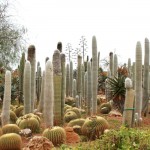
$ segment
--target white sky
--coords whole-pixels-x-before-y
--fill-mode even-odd
[[[35,44],[37,51],[37,60],[40,61],[43,70],[45,59],[47,56],[51,58],[54,50],[56,49],[57,43],[60,40],[63,44],[63,50],[64,52],[67,43],[71,43],[74,49],[78,47],[79,41],[82,35],[86,36],[89,53],[91,56],[91,46],[92,36],[95,35],[97,39],[98,50],[101,53],[100,58],[102,59],[108,56],[111,51],[119,55],[118,60],[123,63],[127,63],[128,58],[131,58],[132,63],[135,59],[135,52],[136,42],[140,41],[142,45],[143,55],[144,57],[144,41],[145,37],[150,38],[150,0],[17,0],[16,4],[18,15],[22,24],[24,24],[28,29],[29,36],[30,40],[30,44]]]

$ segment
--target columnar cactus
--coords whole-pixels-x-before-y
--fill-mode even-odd
[[[123,114],[123,124],[128,127],[132,127],[133,123],[133,116],[134,108],[133,108],[134,106],[134,102],[135,92],[132,88],[132,82],[130,78],[126,78],[125,81],[126,94],[125,97],[124,111]]]
[[[85,107],[87,104],[87,72],[86,70],[84,77],[84,97]]]
[[[79,97],[80,96],[76,95],[75,100],[75,105],[78,109],[80,105],[79,104]]]
[[[43,71],[43,73],[41,85],[41,90],[40,99],[37,109],[39,112],[43,112],[44,102],[44,91],[45,77],[45,71]]]
[[[57,48],[60,52],[61,54],[62,50],[62,42],[58,42],[57,44]]]
[[[132,74],[131,72],[131,77],[133,85],[133,89],[135,89],[135,62],[133,62],[132,65],[132,72],[131,70]]]
[[[53,56],[53,69],[54,77],[53,75],[54,81],[54,121],[55,125],[59,125],[62,123],[61,108],[62,110],[61,105],[61,98],[62,78],[61,65],[60,52],[59,50],[55,50]]]
[[[98,52],[98,71],[99,69],[100,65],[99,67],[100,63],[100,52]]]
[[[44,120],[45,122],[47,127],[52,127],[53,125],[53,114],[54,98],[53,83],[53,66],[50,60],[48,60],[46,64],[45,73],[44,91]]]
[[[128,58],[128,75],[131,79],[131,58]]]
[[[110,52],[109,55],[109,67],[111,75],[112,78],[114,76],[113,71],[114,73],[113,69],[114,71],[113,64],[113,52]]]
[[[82,80],[82,86],[81,91],[82,89],[81,95],[82,93],[82,99],[85,99],[84,90],[85,89],[84,85],[84,81],[85,69],[84,64],[82,64],[82,76],[81,74]]]
[[[77,79],[73,79],[73,98],[75,98],[77,93],[76,80]]]
[[[114,70],[113,68],[114,74],[113,72],[114,76],[118,77],[118,59],[116,53],[114,56],[114,61],[113,66],[114,64]]]
[[[70,86],[69,90],[69,94],[72,98],[73,94],[73,63],[74,62],[70,61],[70,83],[69,81]]]
[[[139,42],[137,42],[136,49],[136,59],[135,74],[135,113],[138,113],[139,114],[139,118],[141,118],[142,101],[142,54],[141,43]]]
[[[91,70],[91,62],[88,62],[87,67],[87,115],[91,115],[92,101],[91,102],[92,94],[92,85],[91,87],[92,83]]]
[[[144,71],[143,78],[144,76],[143,83],[143,100],[142,107],[142,111],[144,114],[145,116],[148,112],[148,103],[149,99],[148,88],[149,84],[148,86],[149,82],[149,41],[146,37],[145,42],[145,51],[144,66]]]
[[[20,61],[19,72],[19,103],[23,102],[23,83],[24,73],[25,59],[25,53],[22,53],[22,56]]]
[[[61,113],[62,121],[63,123],[64,110],[65,100],[66,86],[66,75],[65,60],[65,54],[61,53],[60,55],[61,61],[61,67],[62,77],[61,92]]]
[[[79,54],[78,57],[78,62],[77,67],[78,65],[77,70],[77,95],[79,95],[79,104],[81,108],[81,99],[82,85],[82,70],[81,66],[82,62],[82,58]]]
[[[69,77],[69,64],[67,64],[66,67],[66,97],[70,96],[69,95],[69,86],[70,88],[69,84],[69,80],[70,82]]]
[[[35,77],[36,73],[35,75],[36,63],[36,50],[34,45],[30,45],[28,48],[28,56],[27,60],[29,60],[31,65],[31,111],[32,113],[34,109],[35,97],[36,91],[35,93],[36,88],[35,83]]]
[[[27,114],[31,112],[31,66],[29,61],[26,61],[25,65],[24,74],[23,88],[24,100],[24,114]]]
[[[97,37],[93,36],[92,41],[92,114],[95,115],[97,114],[97,94],[98,80],[98,71],[97,67],[98,69],[97,65],[98,67],[97,56],[97,45],[96,38]]]
[[[11,73],[10,71],[6,71],[5,76],[5,86],[4,90],[5,88],[4,93],[4,97],[2,109],[2,113],[1,117],[2,125],[3,126],[7,124],[9,124],[10,118],[10,110],[11,96]]]

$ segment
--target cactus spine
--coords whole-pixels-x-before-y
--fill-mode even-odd
[[[70,86],[69,90],[70,88],[69,92],[70,90],[69,94],[72,98],[73,94],[73,63],[74,62],[70,61],[70,83],[69,81],[70,85]]]
[[[25,53],[22,53],[22,56],[20,61],[19,72],[19,103],[23,102],[23,83],[24,73],[25,59]]]
[[[148,88],[149,84],[148,86],[149,82],[149,41],[146,37],[145,40],[145,51],[144,66],[144,71],[143,78],[144,76],[143,83],[143,99],[142,108],[142,112],[144,113],[145,117],[148,112],[148,103],[149,97],[148,92]]]
[[[49,59],[46,64],[45,75],[44,91],[44,119],[47,127],[52,127],[53,125],[53,108],[54,98],[53,83],[53,67],[51,62],[50,61]]]
[[[41,90],[40,99],[37,110],[40,112],[43,112],[44,102],[44,90],[45,76],[45,71],[43,71],[42,81],[41,86]]]
[[[142,101],[142,54],[141,43],[139,42],[137,42],[136,49],[136,58],[135,73],[135,109],[136,107],[135,113],[138,113],[140,119],[141,117]]]
[[[10,110],[11,96],[11,73],[10,71],[6,71],[5,76],[5,86],[4,90],[5,88],[4,93],[4,97],[2,109],[2,117],[1,115],[2,126],[7,125],[5,124],[9,124],[10,118]]]
[[[35,89],[35,73],[36,59],[36,50],[34,45],[30,45],[28,49],[28,58],[26,58],[30,61],[31,67],[31,112],[33,112],[34,108],[35,94],[36,94]]]
[[[66,97],[70,96],[69,95],[69,64],[67,64],[66,67]]]
[[[114,76],[118,77],[118,59],[116,53],[114,56],[114,71],[113,69],[114,73],[113,72]]]
[[[98,72],[97,67],[98,69],[97,65],[98,67],[97,56],[97,43],[96,38],[97,37],[93,36],[92,41],[92,111],[93,115],[96,115],[97,111],[97,89],[98,85],[97,87],[98,83]]]
[[[88,62],[87,67],[87,115],[91,115],[91,106],[92,108],[91,104],[92,105],[91,101],[92,95],[92,86],[91,88],[92,83],[91,70],[91,62]]]
[[[31,66],[29,61],[26,61],[25,65],[24,74],[24,82],[23,86],[24,100],[24,114],[27,114],[31,112]]]
[[[66,75],[65,60],[65,54],[61,53],[60,55],[61,61],[61,67],[62,77],[61,92],[61,113],[62,121],[63,123],[64,110],[65,100],[66,86]]]
[[[55,50],[53,56],[53,69],[54,77],[53,75],[54,81],[54,121],[55,125],[59,125],[63,122],[61,122],[62,118],[61,113],[62,112],[61,109],[62,109],[61,106],[61,90],[62,78],[61,67],[60,52],[59,50]]]
[[[133,109],[134,104],[134,100],[135,92],[132,88],[132,82],[130,78],[126,78],[125,81],[125,87],[126,89],[125,102],[123,116],[123,124],[127,126],[128,127],[132,127],[133,123],[133,117],[132,119],[133,113],[134,107]]]

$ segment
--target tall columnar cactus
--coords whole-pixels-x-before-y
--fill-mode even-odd
[[[113,68],[114,74],[113,72],[114,76],[118,77],[118,58],[116,54],[114,56],[114,65],[113,63],[114,67],[114,70]]]
[[[23,87],[24,101],[24,114],[27,114],[31,112],[31,65],[29,61],[26,61],[24,71],[24,76]]]
[[[148,88],[149,84],[148,86],[149,82],[149,41],[146,37],[145,39],[145,51],[144,66],[144,71],[143,78],[144,76],[143,83],[143,95],[142,108],[142,112],[144,113],[145,117],[148,112],[148,103],[149,99]]]
[[[114,73],[113,69],[114,71],[113,64],[113,52],[110,52],[109,55],[109,68],[111,73],[111,77],[115,76],[114,75],[113,73]]]
[[[92,101],[91,102],[92,96],[92,85],[91,87],[92,83],[91,69],[91,62],[88,62],[87,67],[87,114],[88,116],[91,115]]]
[[[86,70],[84,77],[84,97],[85,107],[87,104],[87,81],[88,83],[87,78],[87,72]]]
[[[22,53],[22,56],[20,61],[19,72],[19,103],[23,102],[23,83],[24,73],[25,59],[25,53]]]
[[[76,81],[76,79],[73,79],[73,98],[75,98],[77,94]]]
[[[98,52],[98,69],[99,71],[100,63],[100,52]]]
[[[131,77],[133,85],[133,89],[135,89],[135,62],[133,62],[132,65],[131,71],[132,69],[131,73]]]
[[[61,53],[62,51],[62,42],[58,42],[57,44],[57,48]]]
[[[74,62],[70,61],[70,83],[69,81],[70,86],[69,90],[69,94],[72,98],[73,94],[73,63]]]
[[[79,104],[81,108],[81,96],[82,88],[81,90],[82,86],[82,66],[81,68],[82,64],[81,66],[82,62],[82,58],[79,54],[78,56],[78,60],[77,69],[77,95],[79,95]]]
[[[54,81],[54,121],[55,125],[59,125],[62,123],[61,108],[62,110],[61,105],[61,91],[62,85],[61,87],[62,82],[62,78],[61,65],[60,52],[59,50],[55,50],[53,56],[53,69],[54,77],[53,75]]]
[[[66,67],[66,97],[70,96],[69,95],[69,86],[70,88],[69,84],[69,80],[70,82],[69,77],[69,64],[67,64]]]
[[[34,109],[35,97],[36,91],[35,93],[36,88],[35,83],[35,76],[36,62],[36,50],[34,45],[30,45],[28,48],[28,56],[27,60],[29,60],[31,65],[31,111],[32,113]]]
[[[61,61],[61,67],[62,77],[61,92],[61,113],[62,121],[63,123],[64,110],[65,100],[66,86],[66,71],[65,64],[66,62],[65,58],[65,54],[61,53],[60,55]]]
[[[81,68],[82,66],[82,76],[81,74],[82,78],[82,88],[81,89],[82,99],[85,99],[84,90],[85,89],[84,85],[84,81],[85,69],[84,64],[82,64]]]
[[[126,89],[125,102],[123,116],[123,124],[128,127],[132,127],[133,123],[133,117],[134,107],[133,109],[134,105],[134,102],[135,92],[132,88],[132,82],[130,78],[126,78],[125,81],[125,87]]]
[[[44,91],[44,120],[45,122],[47,127],[52,127],[53,125],[53,114],[54,98],[53,82],[53,66],[50,60],[48,60],[46,64],[45,73]]]
[[[98,67],[97,54],[97,43],[96,38],[97,37],[93,36],[92,41],[92,111],[93,115],[96,115],[97,113],[97,94],[98,80],[98,71],[97,67],[98,69],[97,65]]]
[[[10,118],[10,110],[11,96],[11,73],[10,71],[6,71],[5,76],[5,86],[4,90],[5,88],[4,93],[4,97],[2,109],[2,113],[1,117],[2,125],[3,126],[7,124],[9,124]]]
[[[128,58],[128,75],[131,79],[131,58]]]
[[[36,79],[36,91],[37,101],[38,103],[40,99],[41,87],[41,80],[42,82],[41,71],[40,62],[38,62],[37,65]]]
[[[43,112],[44,102],[44,90],[45,76],[45,71],[43,71],[43,73],[41,85],[41,91],[39,103],[37,109],[39,112]]]
[[[139,114],[139,118],[141,118],[142,101],[142,54],[141,43],[139,42],[137,42],[136,49],[136,59],[135,74],[135,106],[136,110],[135,108],[135,113],[138,113]]]

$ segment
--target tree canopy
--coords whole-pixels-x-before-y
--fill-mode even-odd
[[[10,6],[11,4],[6,0],[1,0],[0,3],[0,67],[3,66],[6,68],[10,68],[16,64],[20,58],[21,54],[25,49],[24,46],[25,41],[24,38],[23,38],[26,32],[26,29],[22,26],[13,22],[13,20],[15,16],[13,16],[9,13],[12,12],[8,10],[10,10]]]

